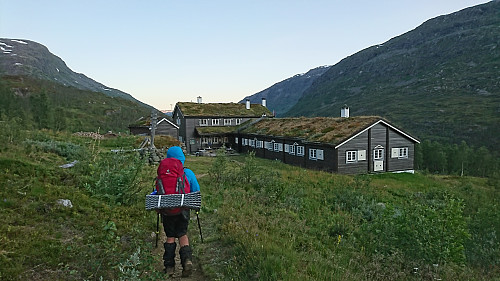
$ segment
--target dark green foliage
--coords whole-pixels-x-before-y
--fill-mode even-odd
[[[369,253],[388,255],[399,252],[410,260],[441,264],[450,262],[460,264],[465,263],[465,243],[469,237],[469,233],[467,229],[467,223],[463,214],[463,200],[452,198],[445,194],[439,198],[425,198],[430,194],[417,194],[406,206],[401,205],[397,206],[388,205],[381,215],[375,217],[372,221],[363,224],[360,230],[359,242]]]
[[[67,160],[73,160],[84,159],[87,155],[87,150],[80,146],[70,142],[63,142],[51,140],[43,141],[39,141],[27,139],[24,142],[27,151],[32,151],[33,149],[42,151],[47,152],[54,153],[65,158]]]
[[[143,166],[144,162],[137,154],[109,153],[99,155],[98,161],[88,163],[88,176],[84,186],[92,195],[102,200],[113,204],[122,205],[131,205],[139,201],[138,193],[142,191],[138,181],[138,176]]]
[[[500,160],[498,157],[498,152],[491,152],[484,146],[477,149],[469,147],[463,140],[460,145],[454,144],[444,144],[437,142],[432,142],[427,140],[416,146],[416,160],[415,167],[420,170],[425,170],[432,173],[459,175],[465,175],[496,178],[494,177],[498,177],[500,170]]]
[[[50,129],[58,131],[68,131],[72,132],[81,131],[104,132],[111,131],[128,133],[128,126],[141,117],[150,115],[151,108],[130,100],[117,97],[112,97],[99,93],[87,91],[65,86],[46,80],[38,80],[27,77],[10,77],[2,76],[0,80],[0,98],[2,102],[0,106],[0,115],[3,120],[18,120],[17,123],[27,129],[35,128],[40,129]]]

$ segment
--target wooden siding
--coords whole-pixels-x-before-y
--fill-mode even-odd
[[[387,171],[401,171],[412,170],[414,169],[414,165],[415,147],[414,143],[397,132],[393,130],[389,130],[389,140],[390,140],[388,148],[388,154],[387,162],[389,163]],[[393,148],[403,148],[408,147],[408,158],[391,157],[391,152]]]
[[[370,172],[386,172],[386,153],[388,144],[387,143],[387,127],[380,123],[371,128],[370,150],[366,152],[370,154],[369,169]],[[374,164],[375,161],[374,156],[374,149],[381,146],[385,150],[381,160],[379,160],[383,162],[383,169],[379,171],[375,171]]]
[[[367,173],[369,168],[369,157],[367,157],[370,152],[368,148],[368,140],[369,130],[362,133],[337,149],[338,164],[337,172],[339,173],[348,174]],[[365,160],[356,161],[347,163],[346,155],[347,151],[355,151],[357,152],[361,150],[365,150]]]

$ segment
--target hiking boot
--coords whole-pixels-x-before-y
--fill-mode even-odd
[[[192,259],[192,252],[191,247],[188,245],[180,248],[179,252],[182,266],[183,266],[182,277],[188,277],[191,275],[193,266]]]
[[[175,272],[175,267],[166,267],[164,271],[166,275],[167,273],[168,277],[173,277],[173,276]]]
[[[163,256],[165,269],[165,273],[171,276],[174,274],[175,264],[175,257],[176,243],[164,243],[164,245],[165,251]]]

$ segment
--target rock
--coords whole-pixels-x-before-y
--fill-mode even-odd
[[[62,206],[71,208],[73,207],[72,202],[68,199],[58,199],[57,202],[57,204],[62,205]]]

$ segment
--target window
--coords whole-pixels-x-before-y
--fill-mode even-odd
[[[408,158],[408,147],[404,147],[400,148],[392,148],[391,153],[391,158],[396,158],[401,159]]]
[[[238,137],[235,137],[235,144],[238,144]]]
[[[247,139],[246,138],[242,138],[242,146],[246,146],[247,144]]]
[[[199,119],[199,122],[200,126],[208,126],[208,119]]]
[[[283,144],[282,143],[278,143],[278,151],[281,151],[279,152],[283,151]]]
[[[258,148],[263,148],[263,143],[265,142],[261,141],[257,141],[256,146]]]
[[[232,121],[232,119],[224,119],[224,125],[227,126],[231,125]]]
[[[408,148],[406,147],[402,148],[400,148],[399,153],[399,158],[408,158]]]
[[[266,149],[270,150],[271,152],[274,148],[274,141],[270,141],[272,142],[267,142]]]
[[[220,138],[218,137],[213,137],[213,143],[216,144],[220,142]]]
[[[382,148],[375,148],[373,152],[373,159],[376,160],[382,160],[383,158],[384,149]]]
[[[290,148],[289,150],[290,145],[289,144],[285,144],[284,147],[284,152],[289,153],[289,152]]]
[[[219,126],[220,122],[220,119],[212,119],[212,126]]]
[[[224,137],[223,140],[224,143],[228,143],[228,137]]]
[[[250,145],[251,147],[255,147],[255,140],[251,140],[253,139],[249,140]]]
[[[292,155],[295,155],[295,143],[294,145],[290,145],[289,149],[289,153]]]
[[[357,153],[357,151],[346,151],[346,163],[358,162],[357,161],[357,157],[356,159]]]
[[[309,149],[309,159],[314,160],[316,160],[316,156],[317,152],[316,154],[316,149]]]
[[[235,120],[235,124],[238,125],[240,125],[242,120],[241,118],[236,118]]]
[[[177,125],[181,126],[179,125],[181,125],[181,120],[178,116],[177,121]]]
[[[309,149],[309,159],[314,160],[324,160],[323,155],[323,150],[319,149]]]
[[[297,146],[297,156],[304,156],[304,146]]]

